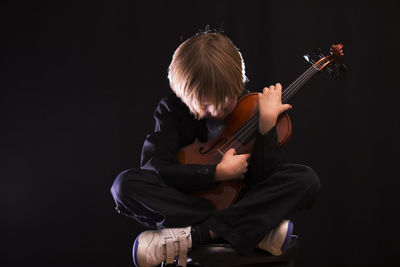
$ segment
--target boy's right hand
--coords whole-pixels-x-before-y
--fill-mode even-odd
[[[231,180],[238,179],[244,179],[244,175],[247,171],[248,161],[250,154],[236,154],[236,150],[234,148],[230,148],[224,155],[220,163],[216,166],[215,179],[217,181]]]

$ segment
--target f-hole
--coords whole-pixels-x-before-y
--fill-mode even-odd
[[[204,151],[204,147],[203,146],[199,148],[200,155],[201,154],[206,154],[212,150],[219,144],[220,144],[222,141],[224,145],[227,141],[225,138],[222,138],[216,142],[211,146],[210,147],[210,148]]]

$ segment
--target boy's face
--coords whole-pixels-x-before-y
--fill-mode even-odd
[[[205,97],[202,101],[202,108],[203,114],[200,118],[211,119],[221,121],[225,119],[234,109],[236,107],[237,101],[237,97],[230,99],[226,98],[225,102],[218,110],[216,107],[214,103],[210,97]]]

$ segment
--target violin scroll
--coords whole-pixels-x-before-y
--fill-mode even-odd
[[[336,45],[332,45],[331,48],[331,52],[335,57],[339,58],[344,56],[343,49],[343,44],[338,44]]]
[[[334,61],[338,60],[344,56],[343,49],[343,44],[337,44],[331,46],[330,51],[330,55],[326,56],[322,54],[321,49],[313,49],[312,55],[308,54],[304,54],[304,58],[309,62],[321,73],[325,68],[334,80],[341,74],[339,73],[346,71],[347,67],[343,64],[339,64]]]

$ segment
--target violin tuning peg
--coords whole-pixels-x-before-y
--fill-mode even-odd
[[[330,72],[330,74],[331,78],[335,80],[339,77],[340,73],[337,69],[336,71],[334,71]]]
[[[340,75],[342,72],[346,72],[347,70],[347,69],[346,65],[342,64],[338,65],[339,64],[335,64],[335,71],[329,72],[330,76],[333,78],[331,79],[337,79]]]
[[[338,71],[339,70],[341,72],[346,72],[347,70],[347,66],[343,64],[339,65]]]
[[[314,64],[314,60],[312,58],[309,54],[304,54],[303,56],[305,60],[312,64]]]
[[[314,48],[312,49],[314,53],[318,54],[322,53],[322,52],[321,48]]]
[[[322,58],[325,56],[323,54],[321,48],[315,48],[311,50],[313,51],[313,52],[317,57]]]
[[[328,73],[331,74],[336,71],[336,67],[335,70],[331,67],[333,66],[326,66],[325,68]]]

